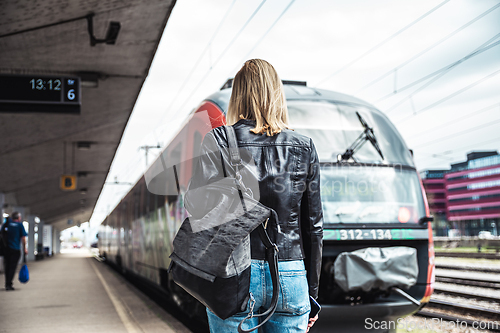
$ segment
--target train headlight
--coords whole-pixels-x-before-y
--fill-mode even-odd
[[[402,223],[407,223],[410,219],[411,215],[410,210],[406,207],[400,207],[398,215],[398,221]]]

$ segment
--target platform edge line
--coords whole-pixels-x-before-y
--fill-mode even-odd
[[[95,266],[94,262],[90,261],[90,263],[100,281],[114,306],[116,311],[125,327],[128,333],[138,333],[143,332],[129,315],[123,303],[114,295],[109,286],[105,280],[102,275]]]

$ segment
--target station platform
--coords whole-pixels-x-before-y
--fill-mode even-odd
[[[187,333],[191,331],[129,283],[126,279],[105,264],[94,259],[88,249],[72,249],[42,261],[28,262],[30,281],[26,284],[22,284],[17,280],[18,268],[14,282],[15,291],[5,291],[4,275],[0,275],[0,333],[30,332],[45,333],[89,332],[122,333],[156,332],[169,333]]]

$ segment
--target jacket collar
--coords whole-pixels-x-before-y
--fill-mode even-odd
[[[233,125],[238,125],[242,124],[250,126],[254,126],[256,125],[256,121],[255,120],[245,119],[241,119],[236,123]]]

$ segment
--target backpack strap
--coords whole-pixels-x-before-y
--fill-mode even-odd
[[[264,226],[264,222],[257,227],[258,233],[266,249],[266,257],[269,264],[271,277],[272,281],[273,291],[270,307],[265,312],[261,314],[254,315],[252,308],[246,318],[241,321],[238,327],[238,333],[246,333],[251,332],[259,328],[269,320],[276,310],[278,304],[279,290],[278,257],[278,246],[272,242]],[[242,165],[242,160],[240,155],[235,132],[233,126],[225,126],[228,141],[230,161],[232,166],[235,168],[236,178],[244,187],[239,169]],[[253,317],[263,317],[264,319],[256,326],[247,330],[242,328],[243,323],[248,319]],[[246,209],[240,187],[237,183],[238,191],[242,200],[243,208]],[[274,214],[270,215],[274,218]]]
[[[229,149],[230,161],[232,166],[240,166],[242,165],[242,161],[241,157],[239,153],[239,147],[238,147],[236,135],[233,127],[231,126],[225,126],[225,128],[227,136]]]
[[[251,332],[261,327],[269,320],[276,310],[278,304],[279,290],[278,258],[278,249],[276,244],[272,243],[262,223],[257,228],[260,237],[264,244],[266,248],[266,257],[268,261],[270,270],[271,280],[272,280],[273,292],[270,307],[264,313],[260,314],[254,315],[252,309],[247,316],[247,317],[242,320],[238,326],[238,333],[246,333]],[[243,323],[248,319],[253,317],[264,317],[264,319],[256,326],[247,330],[242,328]]]
[[[235,173],[235,178],[237,181],[237,186],[243,185],[244,188],[246,188],[242,182],[242,177],[240,173],[240,170],[242,166],[242,161],[241,156],[239,152],[239,147],[238,147],[236,135],[233,126],[225,126],[226,133],[228,142],[228,148],[230,160],[230,165],[234,167]],[[244,207],[244,203],[242,200],[243,205]]]

